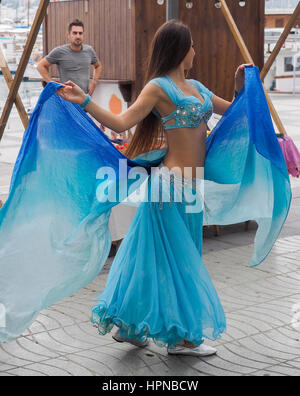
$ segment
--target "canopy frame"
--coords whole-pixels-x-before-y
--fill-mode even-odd
[[[14,79],[8,81],[9,93],[1,116],[0,123],[0,141],[2,139],[7,122],[12,109],[13,104],[18,100],[18,91],[21,83],[29,60],[39,31],[42,23],[47,11],[47,8],[49,4],[49,0],[41,0],[33,23],[29,34],[26,43],[22,56],[15,75]],[[21,119],[24,126],[25,118],[23,111],[18,103],[19,110],[19,115],[21,110],[22,115]],[[5,69],[4,63],[2,58],[1,69]],[[6,73],[7,79],[10,76]],[[28,123],[28,117],[27,120],[26,126]]]

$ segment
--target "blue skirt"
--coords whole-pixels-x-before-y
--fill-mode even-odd
[[[122,243],[113,262],[105,289],[98,298],[98,304],[92,309],[92,322],[98,325],[99,333],[103,335],[111,331],[114,325],[119,326],[122,336],[143,341],[151,337],[158,346],[168,345],[170,347],[183,340],[187,340],[196,345],[202,344],[203,336],[214,341],[225,331],[226,325],[225,315],[214,286],[202,260],[203,198],[201,194],[202,180],[183,179],[172,172],[173,182],[169,183],[167,168],[161,167],[161,180],[155,172],[151,177],[151,188],[160,185],[161,190],[160,202],[143,202],[139,208],[125,238]],[[179,194],[179,188],[182,181],[184,194]],[[167,190],[170,185],[171,199],[167,198]],[[199,182],[198,188],[193,187],[192,182]],[[197,205],[196,211],[190,210]]]

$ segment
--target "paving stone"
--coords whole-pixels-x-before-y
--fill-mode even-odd
[[[20,367],[9,371],[8,373],[11,375],[16,376],[37,376],[45,376],[47,375],[40,372],[40,371],[25,367]]]
[[[229,353],[224,346],[218,346],[218,355],[209,359],[203,359],[201,366],[201,370],[206,371],[202,366],[204,362],[206,365],[205,367],[209,365],[214,367],[218,370],[223,370],[229,372],[233,372],[243,375],[252,373],[258,369],[255,367],[251,367],[251,363],[247,364],[247,360],[237,356],[233,353]],[[194,368],[199,366],[194,360],[196,359],[191,359],[191,357],[182,357],[182,360],[190,363]]]
[[[131,360],[127,361],[123,356],[127,356],[119,352],[120,353],[114,354],[109,348],[103,348],[85,351],[80,352],[75,354],[69,355],[69,359],[78,364],[88,369],[92,373],[97,373],[102,376],[121,376],[134,375],[135,369],[140,368],[146,366],[144,364],[140,365],[136,362]]]
[[[9,376],[13,376],[15,375],[8,373],[10,372],[1,372],[0,370],[0,377],[3,376],[7,377]]]
[[[23,348],[25,352],[26,351],[34,354],[42,358],[39,360],[44,360],[48,358],[55,358],[60,356],[60,354],[51,350],[48,349],[48,348],[38,344],[38,343],[35,339],[31,339],[24,337],[22,339],[22,337],[17,340],[18,345],[19,344],[20,348]]]
[[[235,339],[243,338],[252,335],[259,333],[261,331],[265,331],[273,329],[271,326],[262,322],[255,318],[251,318],[246,314],[242,311],[243,312],[232,312],[227,315],[227,329],[231,335],[230,328],[234,328],[238,330],[241,336],[236,335]]]
[[[0,374],[4,372],[8,372],[6,371],[16,368],[16,366],[4,364],[0,362]]]
[[[134,376],[148,376],[146,377],[156,376],[155,372],[150,368],[148,367],[141,367],[143,368],[136,369],[135,372]],[[151,381],[150,378],[149,381]],[[174,374],[169,374],[172,375]]]
[[[50,332],[46,332],[37,334],[35,336],[35,340],[42,346],[49,349],[50,351],[62,353],[69,353],[76,352],[81,349],[80,348],[76,348],[65,344],[63,340],[57,340],[51,336],[51,330]]]
[[[271,357],[267,356],[259,351],[257,352],[252,349],[247,348],[247,343],[242,343],[245,345],[242,345],[239,341],[235,341],[228,343],[227,343],[223,346],[228,350],[245,359],[247,359],[251,362],[254,362],[255,366],[257,363],[257,368],[262,365],[266,367],[277,364],[278,362],[277,360]]]
[[[204,358],[203,359],[190,357],[181,357],[181,359],[185,366],[192,366],[193,370],[197,370],[197,372],[202,373],[206,375],[217,376],[242,376],[243,374],[238,371],[232,371],[229,369],[235,367],[235,365],[226,365],[223,361],[223,364],[220,364],[220,360],[216,357]],[[190,375],[195,375],[192,371]],[[186,375],[183,371],[183,375]]]
[[[253,318],[260,321],[262,326],[263,324],[268,325],[273,328],[274,327],[282,326],[288,323],[290,323],[291,319],[292,318],[288,315],[283,315],[277,311],[273,311],[267,307],[266,307],[262,304],[252,307],[248,307],[245,313],[249,318]]]
[[[114,342],[112,339],[110,334],[105,337],[98,334],[97,328],[93,327],[92,322],[87,322],[82,324],[64,327],[64,331],[68,337],[76,342],[82,342],[85,347],[84,349],[91,349],[103,345],[111,344]],[[91,331],[87,332],[85,329],[89,329]]]
[[[275,359],[276,361],[281,363],[286,361],[290,359],[294,359],[297,355],[290,349],[286,350],[282,348],[276,343],[268,339],[268,333],[261,333],[261,334],[243,339],[238,341],[241,345],[250,350],[255,352],[260,355]]]
[[[169,356],[167,360],[158,364],[152,365],[150,368],[154,375],[159,376],[198,376],[206,373],[202,373],[201,369],[199,369],[190,365],[189,362],[185,362],[183,359],[175,356]],[[198,358],[194,358],[192,364],[196,364],[195,360],[198,360]]]
[[[50,330],[59,328],[61,327],[61,323],[53,318],[49,317],[46,312],[40,314],[35,322],[29,327],[30,334],[34,334]]]
[[[285,336],[281,333],[276,330],[272,330],[274,331],[267,332],[263,334],[258,334],[252,337],[256,342],[261,344],[265,347],[267,347],[275,353],[278,353],[278,355],[286,357],[286,360],[294,359],[299,356],[300,352],[300,343],[296,341]]]
[[[111,344],[115,342],[112,338],[112,334],[106,334],[105,336],[101,335],[99,335],[98,330],[96,325],[93,325],[89,320],[88,322],[80,323],[77,325],[86,335],[86,339],[92,340],[90,341],[99,345],[107,345]]]
[[[37,376],[72,376],[66,371],[52,366],[47,364],[47,362],[42,362],[44,363],[37,363],[25,366],[26,367],[16,369],[14,370],[10,370],[9,373],[12,374],[20,376],[30,376],[28,375]]]
[[[63,358],[59,358],[57,359],[50,359],[45,362],[41,363],[40,362],[39,371],[44,372],[56,372],[55,376],[56,375],[65,376],[90,376],[94,374],[87,368],[83,366],[80,362],[76,363],[75,359]],[[48,371],[47,367],[50,367]],[[43,369],[40,367],[43,366]],[[53,375],[55,374],[50,374]]]
[[[69,346],[73,351],[75,350],[90,349],[96,345],[91,343],[87,342],[82,339],[81,340],[77,338],[73,337],[69,333],[65,331],[65,328],[60,328],[62,329],[53,330],[49,332],[49,334],[52,340],[68,348]]]
[[[31,363],[40,361],[45,360],[44,356],[37,355],[36,353],[28,351],[19,344],[18,340],[5,344],[0,344],[0,368],[2,363],[11,365],[16,366],[22,366]]]
[[[279,366],[274,366],[264,371],[262,374],[265,376],[269,375],[274,376],[294,376],[299,377],[300,375],[300,369],[297,369],[293,367],[290,365],[277,365]],[[256,373],[256,375],[260,375],[258,374]]]
[[[267,371],[259,371],[253,374],[253,375],[258,377],[262,377],[265,376],[263,377],[271,376],[269,377],[276,376],[283,377],[286,375],[280,374],[277,372],[273,372],[270,370],[271,371],[265,370]]]

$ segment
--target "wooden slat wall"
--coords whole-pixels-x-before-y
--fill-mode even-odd
[[[213,0],[194,0],[194,5],[192,9],[188,10],[185,5],[185,0],[180,0],[180,14],[179,18],[191,28],[195,45],[196,55],[194,67],[190,75],[193,78],[199,79],[217,95],[228,99],[232,99],[234,87],[234,73],[238,65],[244,63],[243,59],[220,9],[215,8]],[[245,7],[240,7],[237,0],[227,0],[228,6],[256,65],[262,68],[264,60],[264,10],[265,2],[261,0],[248,0]]]
[[[51,51],[54,47],[68,43],[66,35],[68,24],[76,18],[81,19],[85,26],[85,43],[93,46],[104,68],[101,79],[114,80],[135,80],[134,69],[132,65],[134,57],[132,50],[132,36],[133,38],[131,15],[131,0],[75,0],[77,1],[58,2],[50,3],[46,20],[44,24],[45,34],[44,43],[45,55]]]
[[[291,16],[290,14],[279,14],[275,15],[271,14],[273,15],[266,15],[265,18],[265,27],[268,28],[284,28],[288,22]],[[300,26],[300,15],[295,22],[294,25],[295,28]]]
[[[144,85],[145,71],[150,45],[156,31],[166,20],[166,10],[165,6],[158,5],[156,0],[132,0],[132,18],[134,22],[135,42],[135,65],[136,73],[135,86],[133,92],[133,97],[136,97]]]
[[[114,80],[126,80],[133,81],[132,100],[136,97],[143,86],[145,70],[145,65],[151,41],[157,29],[166,21],[166,7],[158,5],[156,0],[87,0],[89,12],[85,13],[85,0],[51,3],[45,25],[45,48],[48,52],[56,46],[66,43],[66,34],[67,26],[72,19],[79,18],[85,23],[86,31],[85,42],[93,46],[104,66],[103,79]],[[186,8],[186,0],[179,0],[179,18],[191,27],[197,55],[191,77],[198,79],[218,95],[228,99],[232,99],[234,83],[234,73],[238,65],[244,62],[242,57],[220,9],[214,8],[214,0],[194,0],[194,7],[190,10]],[[248,0],[245,7],[240,7],[237,0],[227,0],[227,3],[256,64],[262,69],[264,58],[264,0]]]

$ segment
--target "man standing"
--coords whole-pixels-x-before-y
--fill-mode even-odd
[[[43,79],[47,82],[51,81],[51,77],[49,71],[50,64],[57,64],[59,72],[60,80],[63,83],[71,80],[82,88],[86,93],[93,94],[102,71],[102,64],[98,59],[94,49],[91,46],[83,44],[84,34],[84,26],[82,22],[77,19],[68,26],[68,38],[70,43],[53,49],[48,55],[39,62],[37,68]],[[90,65],[93,65],[94,69],[94,75],[92,80],[90,82]]]

